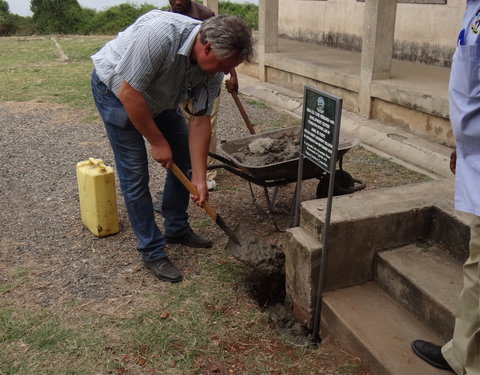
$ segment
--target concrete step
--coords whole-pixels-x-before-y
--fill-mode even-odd
[[[463,264],[469,256],[469,244],[470,238],[469,217],[459,212],[449,212],[437,207],[433,207],[431,224],[431,228],[427,237],[430,242],[435,243],[441,246],[442,250],[446,250],[447,253],[452,256],[458,261]]]
[[[354,354],[361,358],[370,368],[372,375],[445,375],[445,371],[439,370],[429,365],[414,354],[410,346],[412,341],[419,338],[442,344],[443,340],[412,314],[391,298],[377,285],[373,281],[361,285],[325,293],[323,299],[321,333],[322,338],[330,335],[345,345]]]
[[[462,264],[451,256],[443,249],[438,246],[425,243],[414,243],[406,246],[377,253],[375,257],[374,270],[374,277],[377,282],[389,295],[415,314],[418,318],[434,330],[446,341],[452,336],[454,325],[454,314],[463,283],[462,278]]]
[[[453,192],[450,186],[450,181],[441,180],[401,186],[385,189],[366,190],[347,195],[333,197],[331,220],[331,226],[350,226],[349,230],[355,229],[361,225],[368,225],[370,229],[363,227],[356,237],[353,232],[349,238],[363,238],[366,232],[376,250],[399,246],[413,241],[419,237],[428,237],[432,225],[433,207],[437,206],[440,210],[448,210],[448,205],[451,205],[451,198],[445,203],[443,197],[451,197]],[[300,225],[317,237],[321,239],[322,226],[325,220],[327,200],[322,199],[302,202],[300,214]],[[374,234],[378,238],[371,238]],[[432,191],[436,193],[432,197]],[[374,232],[370,228],[375,228]]]

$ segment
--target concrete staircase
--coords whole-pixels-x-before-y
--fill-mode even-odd
[[[368,365],[372,374],[387,375],[445,374],[422,361],[412,352],[410,345],[413,340],[419,338],[442,344],[451,337],[457,300],[462,287],[462,265],[467,255],[469,235],[468,227],[460,218],[456,217],[452,207],[452,180],[442,180],[427,183],[377,191],[367,191],[334,198],[327,257],[327,267],[320,334],[322,338],[330,335],[341,342]],[[286,273],[287,297],[297,318],[309,323],[313,314],[322,245],[322,229],[326,200],[303,202],[301,210],[301,226],[289,230],[290,238],[286,251]]]

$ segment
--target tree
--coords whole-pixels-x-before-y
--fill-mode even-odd
[[[12,35],[15,31],[16,28],[15,19],[14,15],[11,14],[9,10],[9,6],[6,0],[0,0],[0,36],[7,36]]]
[[[0,13],[10,13],[9,10],[9,5],[6,0],[0,0]]]
[[[30,7],[33,14],[33,20],[39,33],[47,34],[54,33],[60,33],[67,34],[75,33],[83,28],[82,21],[83,23],[82,10],[77,0],[31,0]]]
[[[123,3],[109,8],[96,14],[91,23],[90,28],[90,32],[94,34],[115,34],[129,26],[141,15],[155,8],[153,5],[144,4],[140,6],[136,6],[128,3]]]

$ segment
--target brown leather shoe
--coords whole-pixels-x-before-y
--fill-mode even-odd
[[[182,281],[183,278],[180,272],[168,258],[169,257],[165,257],[158,260],[150,261],[144,261],[145,266],[160,280],[175,283]]]

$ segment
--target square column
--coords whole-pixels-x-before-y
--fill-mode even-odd
[[[203,0],[203,5],[207,6],[210,9],[217,15],[219,14],[218,11],[218,0]]]
[[[390,78],[391,70],[396,14],[397,4],[396,0],[366,0],[365,5],[363,35],[361,62],[360,85],[359,100],[359,109],[360,115],[369,118],[371,113],[371,85],[373,80],[384,79]]]
[[[268,7],[267,4],[267,0],[259,0],[259,34],[257,46],[258,46],[257,52],[258,70],[259,79],[262,81],[266,81],[265,55],[268,53],[275,53],[278,49],[278,24],[279,0],[268,0]]]

